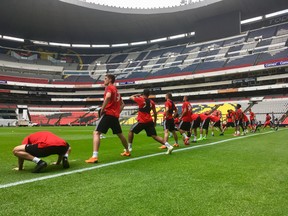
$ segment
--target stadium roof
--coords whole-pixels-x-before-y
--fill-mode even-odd
[[[174,7],[155,9],[135,9],[112,7],[72,0],[1,0],[0,5],[0,34],[5,35],[33,40],[48,41],[76,44],[112,44],[143,41],[175,35],[189,32],[193,32],[194,25],[200,20],[234,11],[240,11],[242,20],[282,10],[287,8],[287,0],[207,0],[192,4]]]

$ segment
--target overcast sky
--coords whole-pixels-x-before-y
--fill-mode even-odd
[[[86,0],[86,2],[92,2],[101,4],[106,5],[110,5],[122,7],[136,7],[145,8],[162,7],[175,6],[179,6],[181,1],[182,0]]]

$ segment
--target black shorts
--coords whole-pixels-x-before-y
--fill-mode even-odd
[[[149,137],[154,135],[157,136],[157,134],[154,124],[154,122],[142,123],[136,122],[138,123],[133,124],[130,129],[130,131],[131,131],[136,134],[140,133],[143,129],[144,130],[146,131],[146,135],[149,136]]]
[[[254,126],[255,124],[255,120],[251,120],[250,122],[251,126]]]
[[[179,129],[183,130],[184,131],[190,131],[191,125],[191,124],[192,123],[188,122],[181,121],[179,125]]]
[[[227,122],[226,127],[235,127],[234,122]]]
[[[120,120],[116,117],[108,115],[102,115],[100,119],[97,122],[96,126],[95,131],[99,131],[100,132],[106,134],[109,128],[111,128],[113,132],[113,134],[118,134],[122,133],[122,130],[119,121]]]
[[[26,145],[25,146],[25,151],[30,154],[36,157],[46,157],[50,155],[56,154],[60,155],[64,155],[68,150],[69,148],[69,144],[66,145],[68,146],[51,146],[43,148],[38,148],[38,144],[28,144]]]
[[[192,129],[198,129],[196,128],[200,127],[201,118],[199,116],[195,119],[197,120],[193,120],[191,126]]]
[[[209,128],[210,118],[208,118],[204,120],[201,124],[201,128],[207,130]]]
[[[219,127],[219,129],[221,125],[220,122],[221,124],[220,120],[216,122],[212,125],[215,127]]]
[[[236,126],[240,126],[243,125],[242,119],[238,120],[236,120],[235,123]]]
[[[168,129],[170,131],[175,131],[175,128],[174,119],[167,119],[169,120],[164,120],[164,125],[163,123],[164,129],[164,130]]]

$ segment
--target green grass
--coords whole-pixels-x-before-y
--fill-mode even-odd
[[[286,128],[276,132],[267,130],[254,136],[249,135],[240,139],[233,140],[232,129],[221,138],[217,132],[215,138],[210,136],[208,140],[196,143],[200,148],[188,149],[180,140],[181,149],[187,149],[183,151],[175,151],[171,156],[163,154],[141,159],[62,176],[0,189],[0,215],[114,215],[214,215],[287,215],[288,209],[288,174],[287,170],[288,160],[288,134]],[[118,139],[109,132],[106,139],[102,140],[99,155],[100,162],[96,164],[87,164],[83,161],[92,155],[92,135],[93,127],[44,127],[42,128],[0,128],[1,139],[0,146],[0,185],[43,177],[102,165],[122,160],[130,160],[119,156],[123,149]],[[72,147],[72,152],[69,158],[71,167],[68,171],[56,166],[48,166],[45,172],[37,174],[30,173],[36,164],[28,161],[24,164],[25,170],[20,172],[11,170],[17,165],[17,159],[12,153],[13,147],[21,143],[22,139],[28,134],[40,130],[49,130],[67,140]],[[135,137],[131,159],[162,152],[157,143],[142,132]],[[49,163],[56,161],[56,156],[51,156],[44,159]],[[229,139],[229,141],[205,147],[206,144]],[[158,134],[163,136],[162,128],[158,127]],[[123,127],[123,131],[127,135],[129,127]]]

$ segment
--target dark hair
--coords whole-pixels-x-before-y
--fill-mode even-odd
[[[148,89],[144,89],[143,91],[143,95],[147,97],[149,97],[150,93],[150,90]]]
[[[166,94],[168,98],[168,99],[172,100],[172,93],[168,93]]]
[[[115,80],[115,76],[111,74],[106,74],[106,77],[111,80],[111,83],[114,84]]]
[[[237,109],[241,108],[241,105],[239,104],[238,103],[236,107]]]

